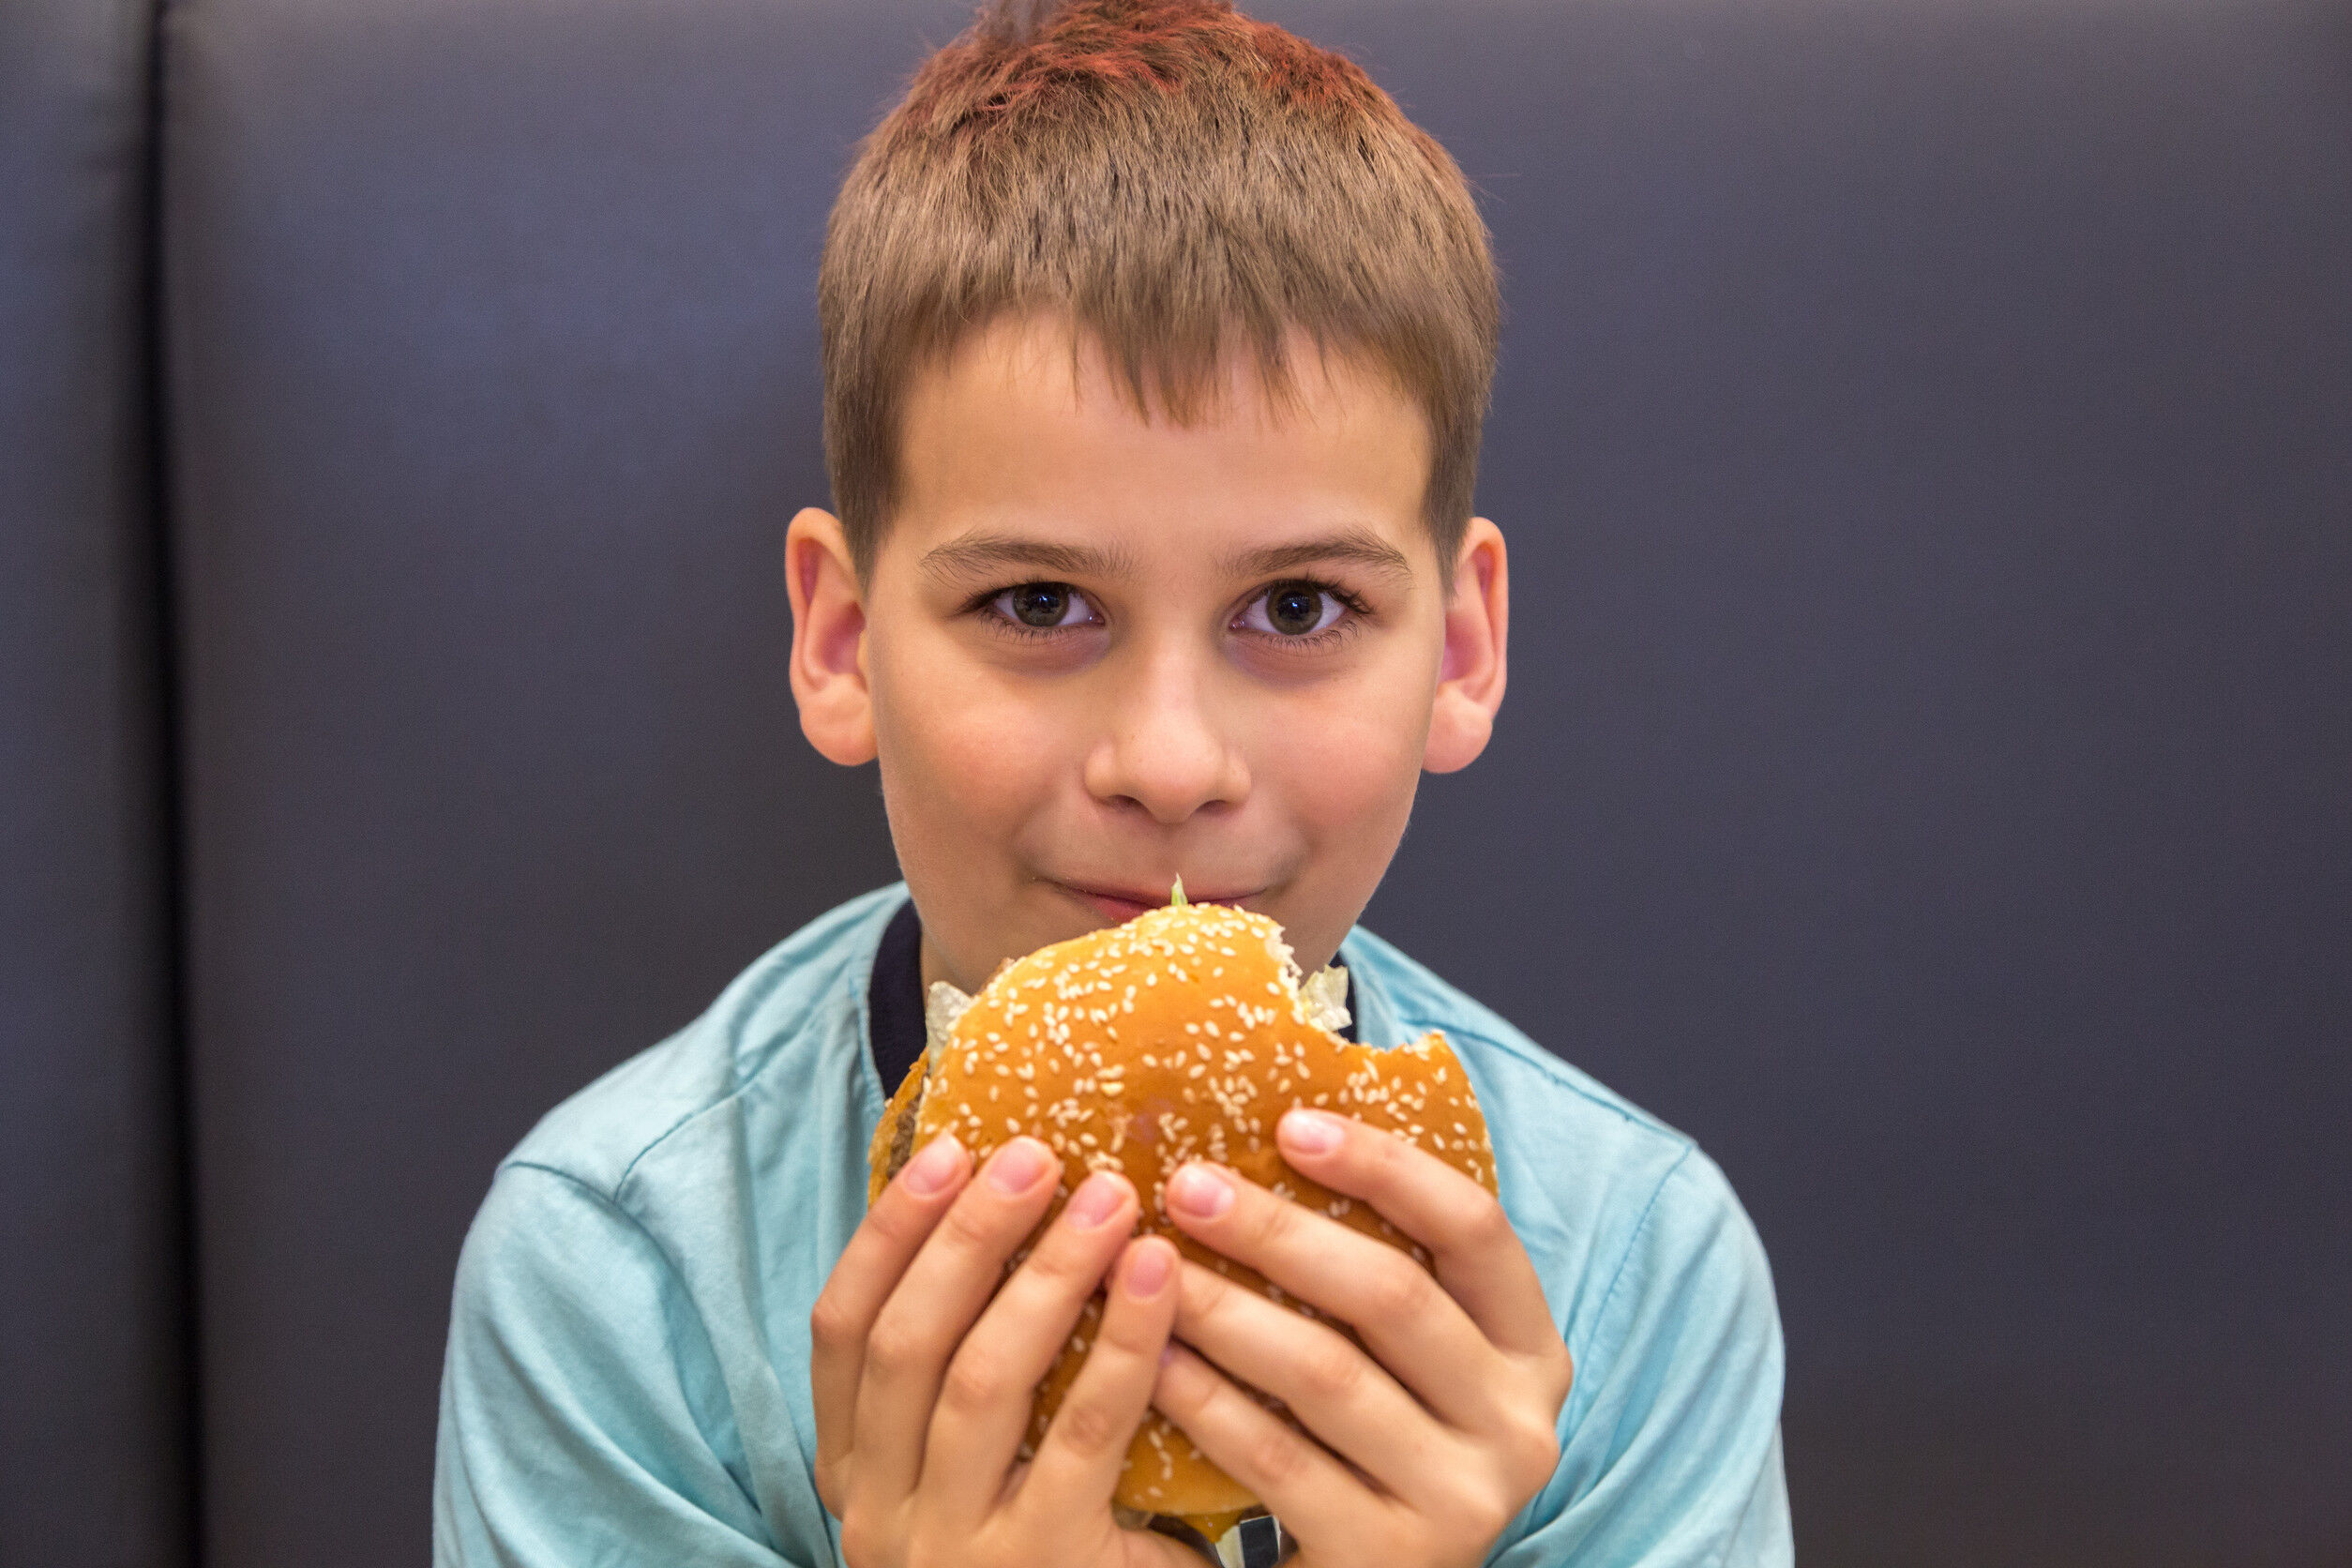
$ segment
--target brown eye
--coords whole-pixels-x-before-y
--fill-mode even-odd
[[[1038,627],[1050,627],[1061,623],[1068,609],[1069,594],[1061,584],[1027,584],[1013,591],[1012,597],[1016,616],[1025,624]]]
[[[1266,591],[1245,620],[1251,624],[1261,620],[1265,628],[1285,638],[1299,638],[1322,630],[1336,620],[1341,607],[1332,593],[1317,583],[1303,581],[1277,583]]]
[[[1007,619],[1033,629],[1054,629],[1091,623],[1094,618],[1091,606],[1079,592],[1067,583],[1039,582],[1019,585],[996,595],[992,607]]]
[[[1320,594],[1301,585],[1289,585],[1273,590],[1268,598],[1268,613],[1270,624],[1286,635],[1304,635],[1313,630],[1321,613]]]

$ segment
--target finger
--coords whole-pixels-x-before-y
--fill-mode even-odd
[[[1464,1428],[1490,1426],[1496,1418],[1495,1395],[1511,1381],[1505,1359],[1429,1272],[1398,1249],[1272,1193],[1223,1168],[1196,1164],[1181,1168],[1165,1185],[1168,1213],[1180,1229],[1213,1250],[1249,1266],[1285,1290],[1356,1329],[1380,1363],[1445,1422]]]
[[[937,1506],[945,1519],[976,1523],[995,1502],[1029,1425],[1034,1391],[1071,1337],[1086,1304],[1131,1236],[1139,1207],[1133,1186],[1120,1174],[1099,1171],[1083,1182],[1027,1259],[1001,1288],[956,1350],[946,1369],[927,1437],[923,1470],[927,1506]]]
[[[1225,1472],[1253,1491],[1305,1546],[1357,1538],[1384,1539],[1378,1520],[1393,1506],[1332,1455],[1272,1414],[1197,1355],[1176,1344],[1161,1366],[1152,1402]]]
[[[1281,1400],[1321,1442],[1393,1494],[1411,1500],[1420,1494],[1418,1483],[1431,1475],[1458,1446],[1457,1441],[1366,1352],[1334,1329],[1297,1314],[1197,1264],[1186,1263],[1181,1274],[1176,1334],[1223,1371]]]
[[[867,1336],[882,1307],[970,1174],[969,1156],[952,1134],[942,1134],[914,1156],[885,1187],[852,1238],[815,1303],[810,1318],[812,1395],[818,1432],[818,1470],[826,1475],[853,1444],[853,1413]]]
[[[1054,1194],[1061,1165],[1051,1151],[1036,1139],[1022,1137],[998,1150],[941,1218],[883,1304],[867,1337],[855,1404],[855,1449],[861,1489],[870,1479],[881,1497],[896,1501],[914,1491],[942,1377],[951,1356],[1002,1280],[1005,1262],[1036,1225]]]
[[[1176,1309],[1177,1254],[1172,1244],[1156,1236],[1131,1241],[1121,1255],[1097,1333],[1086,1362],[1066,1391],[1023,1483],[1020,1508],[1041,1518],[1063,1517],[1070,1510],[1104,1510],[1116,1487],[1130,1447],[1148,1409]]]
[[[1285,1159],[1302,1173],[1334,1190],[1369,1202],[1378,1213],[1431,1253],[1439,1279],[1492,1344],[1514,1355],[1545,1356],[1559,1349],[1561,1339],[1534,1267],[1497,1197],[1474,1180],[1392,1134],[1327,1112],[1294,1108],[1277,1125],[1278,1143]]]

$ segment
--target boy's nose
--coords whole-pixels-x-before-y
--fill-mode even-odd
[[[1208,806],[1240,806],[1251,787],[1245,759],[1225,732],[1206,701],[1201,674],[1173,659],[1161,661],[1142,671],[1136,685],[1115,697],[1108,731],[1090,750],[1083,772],[1086,788],[1098,801],[1134,803],[1162,825],[1176,825]]]

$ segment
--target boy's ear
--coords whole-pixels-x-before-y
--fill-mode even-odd
[[[1508,587],[1506,549],[1500,528],[1485,518],[1472,518],[1469,524],[1455,566],[1452,595],[1446,608],[1442,661],[1425,752],[1424,768],[1432,773],[1454,772],[1469,765],[1485,748],[1505,689],[1507,667]]]
[[[875,731],[866,661],[867,617],[864,597],[841,524],[831,513],[812,507],[800,510],[789,524],[785,544],[786,576],[793,625],[789,673],[805,736],[822,756],[840,765],[858,765],[876,757]]]

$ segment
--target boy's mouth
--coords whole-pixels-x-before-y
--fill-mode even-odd
[[[1108,921],[1120,925],[1153,908],[1168,903],[1168,889],[1113,888],[1058,882],[1052,884],[1089,906]],[[1186,898],[1193,903],[1219,903],[1240,906],[1253,891],[1197,891],[1187,884]]]

